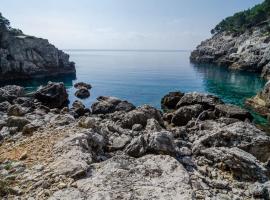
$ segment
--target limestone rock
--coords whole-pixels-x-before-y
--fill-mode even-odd
[[[69,61],[69,55],[58,49],[54,46],[48,42],[48,40],[26,35],[19,31],[1,23],[0,30],[1,39],[0,50],[0,80],[30,79],[29,78],[49,77],[64,74],[75,74],[75,68],[74,63]]]
[[[102,96],[97,98],[98,101],[92,104],[91,108],[93,114],[105,114],[112,113],[118,111],[125,111],[127,112],[132,110],[135,109],[135,106],[127,101],[123,101],[117,98],[113,97],[106,97]]]
[[[167,110],[176,109],[176,106],[177,104],[184,95],[185,94],[178,91],[176,92],[171,92],[164,96],[161,101],[161,107],[163,110]]]
[[[36,99],[37,99],[45,105],[51,108],[58,108],[62,107],[66,105],[68,101],[68,95],[65,87],[63,83],[58,83],[48,82],[48,84],[46,86],[42,87],[37,91],[36,91],[34,95]]]
[[[76,182],[79,190],[85,194],[90,199],[128,199],[132,198],[137,199],[160,199],[164,200],[179,199],[192,199],[192,192],[189,183],[189,175],[182,165],[172,157],[159,155],[155,156],[153,155],[150,155],[137,159],[126,156],[116,156],[106,161],[93,166],[93,175],[85,179],[80,180]]]
[[[144,128],[147,124],[147,120],[150,119],[154,119],[162,126],[163,126],[163,122],[161,112],[153,107],[146,105],[142,106],[141,106],[125,114],[125,116],[121,122],[121,126],[124,128],[132,129],[133,125],[137,124],[141,124]]]
[[[7,101],[11,102],[18,97],[20,97],[24,95],[24,88],[19,86],[13,85],[6,85],[8,86],[1,87],[0,90],[0,103],[6,101]]]
[[[75,92],[75,96],[82,99],[88,98],[90,95],[90,94],[89,90],[85,87],[81,87]]]
[[[76,89],[85,88],[88,90],[90,90],[92,87],[90,84],[82,82],[77,82],[79,83],[75,83],[74,86]]]

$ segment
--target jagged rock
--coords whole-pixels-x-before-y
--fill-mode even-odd
[[[145,130],[149,132],[158,132],[162,130],[163,129],[160,125],[158,121],[155,119],[148,119],[147,122],[147,126],[146,124]],[[133,131],[133,126],[132,129]]]
[[[20,97],[24,95],[24,88],[19,86],[13,85],[6,85],[8,86],[1,87],[0,90],[0,103],[6,101],[12,102],[12,101],[18,97]],[[0,75],[1,77],[1,73]]]
[[[81,118],[79,122],[78,123],[78,124],[80,127],[89,129],[90,128],[95,129],[99,123],[99,119],[98,118],[90,117],[84,117],[82,118]]]
[[[131,141],[131,137],[126,135],[122,135],[122,136],[114,138],[110,147],[108,148],[111,150],[121,150]]]
[[[232,105],[228,104],[220,104],[215,106],[215,112],[216,116],[220,117],[235,118],[240,120],[245,121],[246,119],[251,120],[253,119],[252,115],[247,111],[237,106]]]
[[[262,183],[264,184],[260,183],[257,182],[250,186],[249,189],[254,198],[263,199],[269,199],[270,197],[270,181],[266,181],[268,182]]]
[[[68,95],[65,87],[63,83],[58,83],[48,82],[48,83],[46,86],[42,87],[37,91],[36,91],[34,95],[36,99],[37,99],[46,106],[47,106],[50,108],[58,108],[63,107],[67,104],[68,100]]]
[[[224,31],[217,34],[213,35],[213,37],[202,42],[191,54],[190,58],[192,62],[197,63],[204,63],[215,64],[225,66],[231,69],[243,70],[247,71],[258,72],[260,73],[264,71],[262,75],[267,78],[268,71],[268,67],[262,68],[269,65],[269,55],[270,49],[268,45],[265,41],[268,36],[265,35],[265,30],[261,27],[256,27],[251,29],[246,30],[245,32],[240,34],[236,34]]]
[[[75,112],[78,117],[83,116],[87,111],[85,108],[84,104],[80,101],[79,100],[75,100],[72,105],[72,106],[71,110]]]
[[[139,137],[134,138],[131,142],[125,149],[126,154],[127,154],[133,157],[140,157],[144,155],[146,153],[148,144],[147,137],[147,136],[140,135]]]
[[[50,164],[50,168],[54,170],[58,174],[66,175],[71,177],[76,178],[83,176],[85,176],[88,170],[89,166],[92,162],[95,157],[94,152],[102,152],[103,147],[105,146],[105,142],[103,137],[97,133],[89,131],[90,132],[77,133],[66,138],[62,141],[60,141],[54,146],[54,150],[56,154],[60,154],[54,162]]]
[[[64,114],[60,115],[56,115],[51,118],[50,121],[53,124],[55,124],[59,126],[62,126],[70,124],[73,122],[75,122],[75,118],[72,115],[68,114]]]
[[[76,200],[74,199],[79,200],[85,200],[84,196],[78,189],[74,188],[65,188],[67,189],[60,190],[54,193],[49,199],[50,200]]]
[[[178,91],[176,92],[171,92],[163,97],[161,101],[161,108],[166,111],[167,110],[176,109],[176,106],[177,104],[184,95],[185,94]]]
[[[45,39],[37,38],[33,36],[28,36],[22,33],[22,31],[18,31],[14,29],[7,25],[1,23],[0,30],[1,39],[0,50],[0,80],[6,80],[25,79],[41,77],[49,77],[62,74],[75,74],[75,67],[73,62],[69,62],[69,55],[61,51],[56,48]]]
[[[264,166],[260,164],[256,158],[250,154],[238,148],[234,147],[235,148],[217,147],[211,147],[213,148],[208,148],[204,150],[201,150],[200,153],[208,159],[212,161],[215,165],[224,170],[224,169],[233,175],[234,178],[240,181],[250,181],[257,182],[255,181],[264,182],[268,180],[268,179],[266,175],[267,171],[264,167]]]
[[[117,98],[113,97],[106,97],[102,96],[97,98],[98,101],[92,104],[91,108],[93,114],[105,114],[112,113],[118,111],[123,111],[127,112],[132,110],[135,109],[135,106],[127,101],[123,101]]]
[[[184,95],[177,104],[177,108],[183,107],[183,106],[199,104],[203,106],[204,109],[209,109],[209,108],[213,109],[217,104],[223,104],[223,102],[217,97],[213,95],[205,94],[194,92],[192,93],[188,93],[184,94]]]
[[[249,107],[250,107],[255,111],[264,116],[269,116],[270,112],[270,82],[268,81],[265,85],[264,87],[256,96],[246,100],[245,104]]]
[[[132,129],[133,125],[137,124],[141,124],[144,128],[147,124],[147,120],[150,119],[156,119],[161,126],[165,125],[163,123],[161,112],[153,107],[146,105],[143,106],[141,106],[127,113],[126,114],[123,119],[121,123],[121,125],[123,128]]]
[[[34,104],[35,106],[34,101],[32,97],[19,97],[15,99],[14,99],[12,103],[15,104],[17,104],[23,107],[29,108],[34,106]]]
[[[182,165],[175,159],[169,156],[157,155],[158,156],[150,155],[137,159],[126,156],[116,156],[104,162],[94,165],[92,171],[93,176],[83,179],[76,182],[78,189],[85,194],[90,199],[119,199],[117,198],[126,199],[160,199],[164,200],[175,199],[192,199],[192,191],[189,182],[189,175]]]
[[[31,123],[32,124],[28,124],[23,127],[22,132],[23,135],[29,135],[33,134],[33,132],[37,131],[40,126],[39,125],[35,125]]]
[[[90,93],[88,89],[84,87],[80,87],[75,93],[75,96],[82,99],[88,98],[90,95]]]
[[[93,87],[91,85],[83,82],[77,82],[79,83],[75,83],[74,86],[76,89],[87,88],[85,89],[89,90]]]
[[[5,102],[0,103],[0,111],[5,112],[7,112],[8,108],[12,105],[7,101],[3,101]]]
[[[139,136],[132,140],[130,144],[126,147],[125,152],[129,155],[135,157],[139,157],[147,153],[162,154],[172,155],[175,154],[175,145],[173,141],[173,138],[171,133],[166,131],[161,131],[163,132],[157,132]]]
[[[270,157],[270,137],[263,132],[259,130],[254,126],[248,123],[242,122],[237,122],[226,126],[224,126],[221,128],[211,130],[211,131],[207,130],[204,132],[205,134],[193,143],[193,152],[198,153],[202,150],[211,147],[237,147],[251,154],[256,157],[259,161],[266,162]]]
[[[22,116],[27,112],[19,105],[15,104],[11,106],[10,106],[7,112],[8,115],[11,116]]]
[[[173,113],[173,118],[172,116],[171,123],[172,123],[176,126],[181,126],[185,125],[193,118],[197,118],[203,111],[203,106],[198,104],[194,104],[196,105],[183,106],[181,107]]]
[[[30,123],[30,121],[23,117],[10,116],[7,121],[7,126],[10,127],[18,127],[19,131],[22,130],[25,125]]]
[[[132,130],[135,131],[139,131],[143,130],[144,127],[140,124],[135,124],[132,126]]]

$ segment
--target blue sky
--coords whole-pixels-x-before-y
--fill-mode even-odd
[[[210,31],[216,24],[224,18],[231,15],[236,12],[249,8],[264,0],[1,0],[1,11],[4,16],[10,20],[13,27],[22,29],[27,34],[45,38],[60,48],[67,49],[163,49],[192,49],[203,40],[211,36]]]

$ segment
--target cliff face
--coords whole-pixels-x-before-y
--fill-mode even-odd
[[[222,32],[215,35],[212,38],[202,42],[191,54],[190,58],[192,62],[199,63],[206,63],[222,65],[226,66],[232,69],[236,69],[261,73],[262,77],[270,79],[270,35],[265,32],[263,28],[256,28],[252,30],[248,30],[241,34],[238,34],[226,32]]]
[[[24,79],[58,75],[63,74],[75,74],[75,67],[74,63],[69,61],[69,55],[58,49],[54,46],[48,42],[48,40],[25,35],[19,30],[12,29],[8,24],[2,23],[0,17],[0,80]]]

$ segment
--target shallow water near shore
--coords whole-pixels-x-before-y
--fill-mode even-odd
[[[190,63],[189,59],[190,51],[148,51],[92,50],[65,50],[70,55],[70,59],[76,63],[76,78],[72,76],[64,76],[57,78],[10,82],[27,87],[27,91],[33,91],[40,85],[50,80],[55,81],[62,81],[67,86],[71,103],[78,98],[74,97],[75,89],[71,86],[76,82],[83,81],[92,84],[91,97],[82,101],[89,107],[95,100],[99,96],[113,96],[128,100],[136,105],[149,104],[154,106],[160,109],[160,100],[165,94],[171,91],[179,90],[183,92],[191,92],[196,91],[210,93],[218,96],[227,103],[238,105],[243,107],[245,99],[255,95],[265,84],[265,80],[261,79],[258,74],[252,73],[232,71],[222,67],[207,65],[195,65]],[[263,123],[263,119],[256,115],[256,120]],[[3,84],[11,84],[7,82]]]

